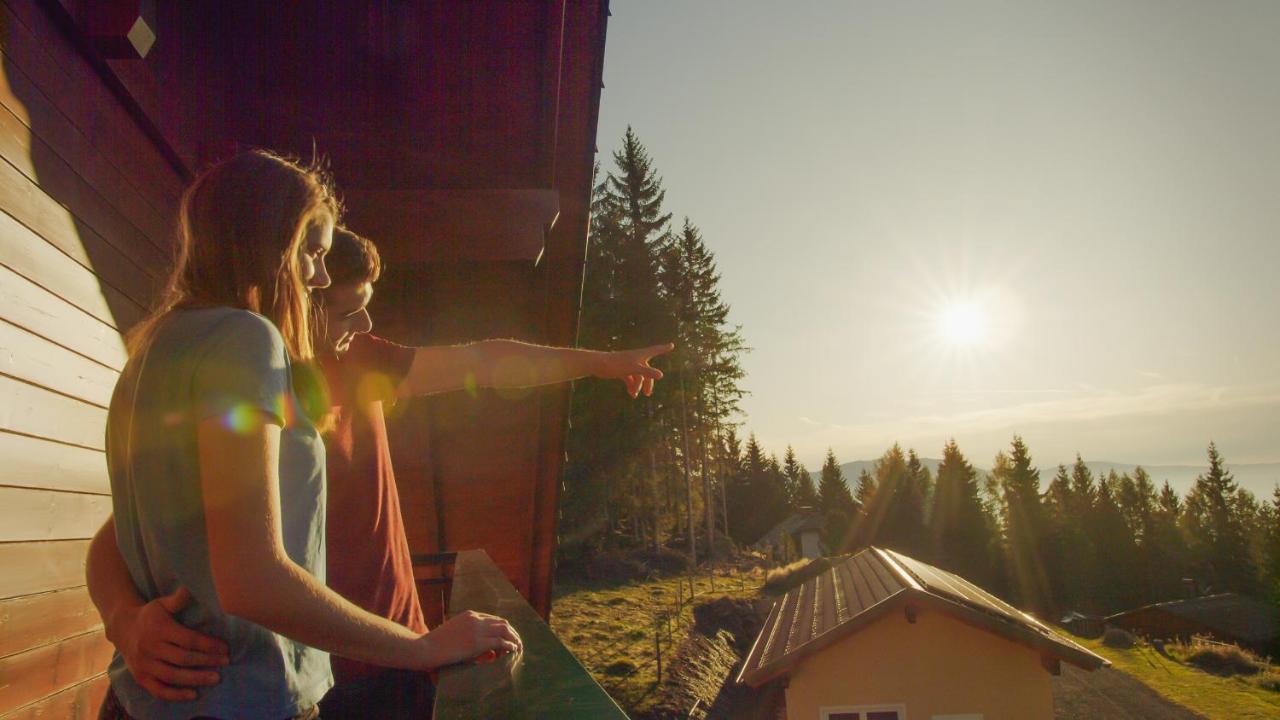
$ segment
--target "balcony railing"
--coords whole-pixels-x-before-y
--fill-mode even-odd
[[[434,711],[436,720],[487,718],[627,719],[625,714],[554,634],[547,624],[515,589],[483,550],[458,552],[453,570],[449,604],[449,614],[470,610],[501,616],[513,625],[523,640],[524,652],[485,664],[464,664],[443,669],[439,675]]]

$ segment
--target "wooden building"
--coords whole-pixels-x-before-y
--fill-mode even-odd
[[[1234,593],[1219,593],[1209,595],[1156,603],[1111,615],[1103,619],[1106,625],[1120,628],[1149,639],[1172,640],[1187,640],[1196,635],[1241,646],[1280,660],[1280,612],[1275,605],[1258,599]]]
[[[822,557],[825,549],[821,541],[821,535],[827,524],[822,512],[806,507],[802,507],[776,525],[752,545],[752,549],[762,553],[773,561],[785,564],[799,560],[815,560]]]
[[[0,0],[0,402],[0,718],[91,717],[106,686],[103,671],[111,653],[84,587],[83,562],[88,539],[111,510],[102,449],[106,406],[125,354],[120,336],[142,317],[167,274],[177,201],[185,185],[202,167],[243,147],[266,147],[310,159],[316,151],[326,157],[347,205],[349,225],[375,239],[389,264],[372,309],[380,332],[407,343],[451,342],[499,335],[555,344],[574,344],[580,299],[608,0],[471,0],[265,3],[254,0]],[[558,492],[564,457],[568,388],[532,392],[463,394],[407,403],[394,424],[397,473],[412,551],[422,553],[482,548],[543,617],[549,612]]]
[[[1050,720],[1054,715],[1050,676],[1058,674],[1063,661],[1091,671],[1110,663],[1028,616],[961,578],[890,550],[872,547],[832,562],[832,568],[790,591],[774,605],[743,665],[738,681],[757,688],[782,689],[784,707],[778,715],[793,720],[895,720],[962,717],[968,720]]]

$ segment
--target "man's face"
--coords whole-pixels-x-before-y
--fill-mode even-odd
[[[373,293],[372,283],[367,282],[356,284],[333,285],[324,291],[324,303],[326,335],[325,340],[327,346],[336,354],[341,354],[347,351],[352,341],[357,335],[370,332],[373,325],[366,309]]]

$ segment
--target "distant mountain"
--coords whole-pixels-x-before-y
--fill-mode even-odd
[[[1228,463],[1227,467],[1241,487],[1249,490],[1260,500],[1272,500],[1274,486],[1280,482],[1280,463],[1234,464]],[[1207,470],[1207,466],[1179,465],[1143,465],[1158,489],[1167,480],[1180,496],[1184,496],[1191,487],[1196,477]],[[856,489],[857,478],[863,469],[873,473],[876,460],[860,460],[842,464],[841,469],[851,490]],[[1118,473],[1132,473],[1138,464],[1104,461],[1086,461],[1094,476],[1105,475],[1114,469]],[[1044,489],[1056,472],[1056,465],[1038,465]],[[921,461],[936,476],[941,459],[921,457]],[[813,470],[811,475],[817,485],[821,473]],[[978,472],[987,473],[990,469],[978,467]]]

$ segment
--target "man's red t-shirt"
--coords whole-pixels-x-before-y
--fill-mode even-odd
[[[427,629],[417,595],[387,438],[382,403],[394,401],[394,390],[409,371],[415,349],[367,335],[359,335],[342,356],[327,355],[319,361],[328,383],[333,421],[331,432],[326,434],[328,490],[327,537],[327,584],[341,595],[369,612],[391,619],[421,634]],[[384,669],[334,655],[331,659],[335,682],[342,683],[371,676]]]

